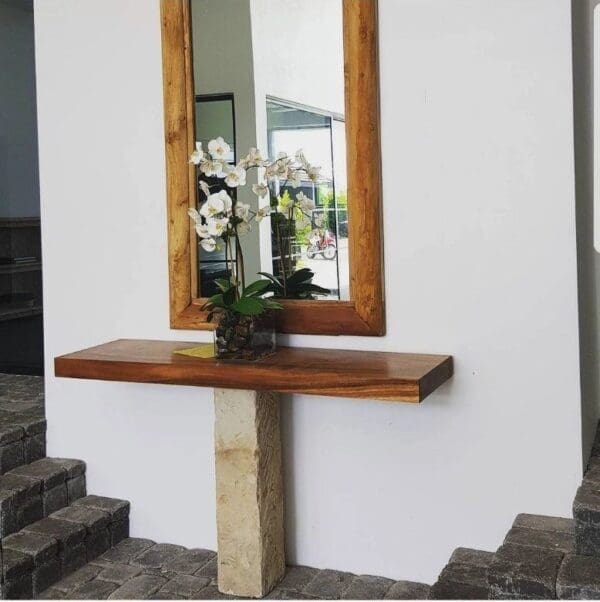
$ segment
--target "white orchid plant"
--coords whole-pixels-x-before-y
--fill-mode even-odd
[[[210,298],[206,306],[211,315],[215,310],[228,310],[248,315],[257,315],[269,309],[278,309],[282,306],[264,295],[272,293],[273,297],[312,298],[316,295],[329,294],[328,290],[312,284],[313,272],[306,268],[295,272],[292,258],[291,239],[287,236],[287,249],[283,249],[284,241],[280,229],[280,219],[274,220],[274,231],[279,249],[280,277],[264,272],[259,273],[266,278],[246,286],[243,252],[241,238],[251,230],[253,221],[259,223],[276,211],[287,220],[303,225],[309,223],[316,204],[301,191],[294,196],[275,194],[279,187],[299,188],[303,181],[319,182],[320,168],[310,164],[300,149],[293,157],[281,152],[275,160],[264,159],[258,149],[251,148],[248,154],[234,166],[227,161],[232,147],[220,136],[209,142],[207,152],[198,141],[189,161],[207,178],[222,180],[212,185],[199,177],[199,186],[206,199],[198,209],[188,209],[204,251],[225,250],[226,264],[233,263],[234,271],[230,280],[219,279],[214,281],[222,292]],[[240,202],[223,187],[223,182],[232,192],[246,185],[248,171],[257,170],[259,182],[251,187],[260,202],[256,211],[248,204]]]

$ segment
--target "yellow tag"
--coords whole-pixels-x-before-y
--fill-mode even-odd
[[[203,344],[197,347],[184,349],[175,351],[174,353],[185,356],[197,358],[208,359],[215,357],[214,346],[211,342],[206,344]]]

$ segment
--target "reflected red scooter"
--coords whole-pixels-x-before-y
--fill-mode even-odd
[[[337,244],[335,236],[327,229],[316,229],[310,234],[309,241],[309,245],[307,249],[307,259],[313,259],[318,255],[319,255],[328,260],[333,260],[337,255]]]

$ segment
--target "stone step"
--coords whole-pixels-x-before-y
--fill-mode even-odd
[[[431,588],[430,599],[443,600],[479,600],[488,598],[488,590],[487,571],[494,558],[494,553],[466,548],[458,548],[453,553],[448,564],[441,573],[437,581]]]
[[[576,547],[577,554],[584,555],[600,556],[600,457],[594,456],[590,460],[582,484],[577,491],[573,505],[573,515],[575,519]]]
[[[21,412],[11,412],[4,410],[2,405],[0,409],[0,476],[19,466],[30,463],[45,457],[46,453],[46,421],[43,415],[43,410],[28,410]]]
[[[30,599],[38,596],[47,589],[99,557],[128,536],[129,528],[129,502],[96,496],[86,496],[73,501],[70,505],[55,511],[47,517],[28,525],[19,531],[2,539],[2,578],[1,589],[2,599]]]
[[[489,599],[556,599],[556,585],[559,570],[565,556],[574,553],[575,541],[575,520],[537,515],[521,514],[515,520],[501,547],[497,551],[488,569]]]
[[[85,463],[78,460],[53,458],[46,458],[18,467],[0,476],[0,539],[20,530],[29,524],[39,520],[68,505],[86,495]]]

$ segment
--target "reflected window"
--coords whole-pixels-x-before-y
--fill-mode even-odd
[[[299,229],[293,222],[279,224],[284,239],[279,242],[274,235],[272,245],[273,273],[278,275],[280,271],[280,258],[279,243],[284,249],[293,248],[293,264],[295,269],[307,267],[313,270],[317,284],[331,291],[330,299],[349,300],[348,224],[346,156],[346,139],[344,117],[339,115],[275,98],[268,98],[267,104],[268,150],[270,157],[276,157],[279,152],[288,152],[302,149],[311,163],[321,167],[321,179],[317,185],[309,180],[303,181],[299,189],[283,185],[279,191],[280,196],[295,195],[300,191],[314,200],[316,208],[312,214],[311,223]],[[280,215],[273,215],[272,220],[288,221]]]

